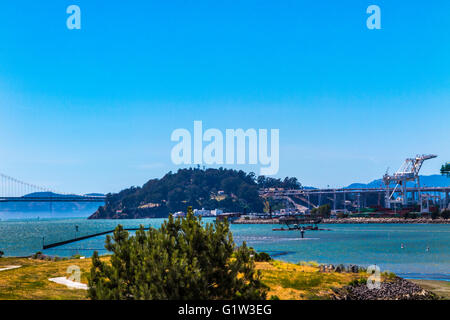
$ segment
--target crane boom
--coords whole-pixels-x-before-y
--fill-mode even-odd
[[[383,181],[385,185],[386,189],[386,207],[390,208],[392,203],[400,202],[404,205],[407,205],[406,186],[408,181],[416,181],[417,185],[419,188],[419,200],[421,197],[420,190],[420,186],[419,173],[424,161],[438,157],[433,154],[424,155],[418,155],[414,158],[407,158],[402,165],[393,175],[389,175],[387,171],[383,177]],[[400,193],[401,195],[400,200],[394,200],[393,196],[399,186],[400,186]],[[391,183],[396,183],[396,185],[392,192],[390,192],[390,187]]]

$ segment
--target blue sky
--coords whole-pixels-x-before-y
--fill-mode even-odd
[[[388,166],[395,171],[405,159],[419,153],[435,153],[440,157],[424,164],[423,174],[437,173],[442,163],[450,160],[450,1],[445,1],[225,1],[26,1],[16,0],[0,4],[0,172],[33,183],[50,186],[58,190],[77,193],[118,191],[131,185],[138,185],[177,168],[170,160],[171,134],[174,129],[186,128],[192,131],[194,120],[202,120],[204,128],[275,128],[280,129],[280,177],[295,176],[305,185],[322,186],[341,186],[356,182],[367,182],[382,176]],[[82,30],[68,30],[66,8],[72,4],[80,5],[82,15]],[[381,30],[368,30],[366,9],[371,3],[381,7]]]

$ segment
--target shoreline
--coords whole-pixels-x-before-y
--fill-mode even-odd
[[[450,219],[439,219],[417,218],[407,218],[409,219],[401,218],[366,218],[357,217],[353,218],[324,219],[320,222],[323,224],[450,224]],[[272,219],[238,219],[232,222],[232,224],[280,224],[278,217]]]
[[[438,280],[414,279],[407,279],[407,280],[416,284],[420,286],[426,290],[431,291],[440,296],[446,300],[450,299],[450,281]]]
[[[356,217],[354,218],[328,219],[324,219],[321,223],[328,224],[372,224],[376,223],[381,224],[450,224],[450,219],[439,219],[417,218],[367,218]]]

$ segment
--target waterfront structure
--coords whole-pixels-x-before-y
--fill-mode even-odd
[[[429,212],[428,201],[429,196],[422,197],[420,184],[419,173],[424,161],[437,157],[437,155],[418,155],[414,158],[407,158],[399,169],[392,176],[387,173],[383,176],[383,180],[386,189],[385,194],[385,206],[389,209],[396,203],[400,203],[404,206],[408,205],[407,188],[407,181],[415,181],[417,188],[417,202],[420,204],[421,212]],[[396,184],[391,193],[391,184]],[[394,200],[394,195],[398,189],[398,195]],[[412,201],[415,201],[415,195],[412,193]],[[426,202],[427,206],[424,206],[424,199]]]
[[[174,213],[173,216],[175,218],[181,217],[185,217],[186,215],[186,213],[181,211]]]
[[[416,157],[406,159],[404,163],[397,172],[392,175],[386,173],[383,177],[384,184],[374,188],[360,187],[362,188],[332,188],[310,189],[295,189],[291,190],[278,188],[264,188],[259,190],[259,195],[264,198],[281,199],[294,204],[293,198],[302,203],[306,210],[296,210],[299,212],[308,212],[311,208],[316,208],[326,203],[331,203],[331,208],[333,213],[346,213],[353,210],[361,213],[367,206],[368,199],[375,200],[377,208],[395,213],[405,207],[410,207],[419,206],[420,212],[429,213],[431,205],[438,206],[442,209],[450,208],[450,186],[444,187],[433,187],[423,186],[420,184],[419,173],[424,161],[438,157],[435,155],[417,155]],[[415,186],[408,186],[407,182],[415,181]],[[298,208],[301,205],[296,204]]]
[[[210,210],[206,210],[203,208],[201,209],[194,209],[193,211],[195,216],[209,216],[211,215],[211,211]]]

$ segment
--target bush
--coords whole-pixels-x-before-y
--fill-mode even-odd
[[[273,260],[268,253],[264,252],[256,253],[258,252],[256,252],[254,257],[255,261],[260,262],[266,262],[271,261]]]
[[[186,218],[174,219],[171,215],[159,229],[151,228],[146,232],[142,226],[132,238],[119,224],[112,237],[107,237],[105,248],[112,252],[110,263],[101,261],[96,251],[92,257],[93,265],[90,272],[88,296],[92,299],[167,299],[171,300],[194,299],[266,299],[267,289],[262,283],[260,273],[255,271],[254,260],[251,256],[251,250],[244,244],[236,249],[227,221],[223,222],[218,221],[202,225],[201,218],[195,217],[190,206]]]
[[[324,204],[326,205],[322,205],[317,208],[313,208],[311,211],[311,215],[315,217],[329,218],[331,213],[331,208],[329,204]]]
[[[432,210],[431,215],[431,217],[434,221],[434,219],[438,219],[439,217],[439,210],[440,209],[436,208]]]
[[[360,279],[355,279],[349,282],[348,285],[350,286],[354,286],[365,285],[367,282],[367,278],[358,278]]]
[[[450,210],[443,210],[441,213],[441,217],[444,219],[449,219],[450,217]]]
[[[386,271],[382,273],[382,276],[386,279],[391,280],[395,280],[397,277],[395,273],[388,271]]]
[[[316,267],[320,267],[319,263],[315,261],[299,261],[297,264],[297,265],[302,266]]]

